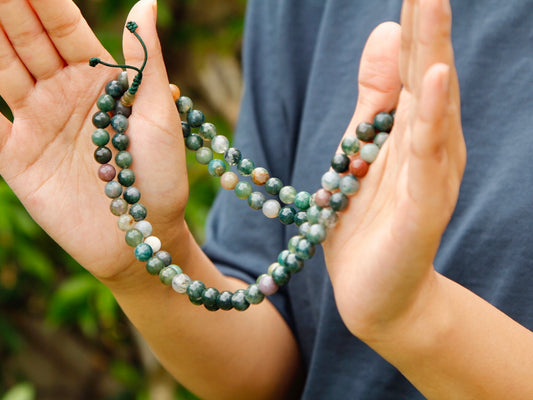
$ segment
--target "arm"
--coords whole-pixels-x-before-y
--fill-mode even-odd
[[[0,115],[0,172],[38,223],[79,262],[112,290],[124,310],[148,341],[165,366],[184,384],[205,398],[279,398],[291,383],[299,365],[298,350],[291,333],[283,320],[270,304],[266,303],[244,314],[233,312],[213,314],[198,308],[149,277],[133,256],[108,209],[109,201],[103,194],[103,184],[96,176],[97,165],[92,156],[91,134],[94,129],[90,118],[96,110],[94,105],[106,82],[114,78],[117,72],[104,68],[93,69],[88,66],[90,56],[111,60],[71,0],[0,1],[0,92],[14,112],[13,124]],[[145,71],[143,86],[138,94],[128,132],[133,138],[130,150],[133,156],[140,189],[154,229],[179,265],[193,277],[220,288],[234,289],[245,284],[222,276],[204,255],[192,238],[183,217],[188,194],[183,145],[178,114],[168,90],[168,82],[154,25],[155,3],[145,0],[137,4],[129,18],[137,21],[151,57]],[[142,51],[128,32],[123,40],[127,63],[140,64]],[[160,149],[165,148],[165,158],[160,163]]]
[[[492,399],[533,397],[531,374],[533,367],[533,333],[463,287],[437,273],[432,265],[441,237],[455,205],[465,162],[465,151],[460,120],[459,93],[451,43],[451,15],[448,0],[406,0],[403,4],[401,29],[392,23],[380,26],[368,41],[361,63],[360,78],[360,96],[350,131],[360,122],[367,121],[377,112],[396,108],[396,123],[390,138],[362,184],[361,192],[354,198],[336,230],[330,234],[325,245],[326,259],[341,316],[349,329],[395,366],[429,399]],[[383,46],[391,42],[392,50]]]

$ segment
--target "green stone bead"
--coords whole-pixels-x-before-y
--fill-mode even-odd
[[[265,197],[262,193],[258,192],[252,192],[248,197],[248,205],[253,209],[257,210],[261,209],[265,201]]]
[[[196,152],[195,156],[198,163],[203,165],[207,165],[213,158],[213,153],[211,149],[207,147],[200,147]]]
[[[188,123],[184,121],[181,121],[182,129],[182,133],[184,138],[188,137],[191,133],[191,129]]]
[[[138,245],[143,242],[144,238],[142,232],[136,229],[131,229],[126,232],[125,239],[127,244],[132,247],[136,247]]]
[[[98,111],[93,115],[92,119],[93,125],[97,128],[101,128],[103,129],[110,125],[111,119],[111,118],[108,113],[107,113],[103,111]]]
[[[112,153],[111,151],[108,147],[102,146],[96,149],[94,153],[94,157],[97,162],[101,164],[105,164],[109,162],[112,158]]]
[[[342,142],[341,147],[344,153],[349,156],[352,155],[356,154],[359,150],[360,146],[360,143],[358,138],[354,136],[348,136],[344,138]]]
[[[302,210],[306,210],[310,205],[311,194],[305,191],[301,191],[296,194],[294,201],[294,205],[298,208]]]
[[[296,247],[299,242],[303,237],[300,235],[296,235],[292,237],[291,237],[288,242],[288,250],[292,253],[294,253],[296,249]]]
[[[126,131],[129,125],[127,117],[121,114],[117,114],[112,117],[111,121],[111,125],[112,129],[119,133],[122,133]]]
[[[306,235],[307,240],[311,243],[314,244],[318,244],[322,242],[326,239],[327,234],[326,230],[324,226],[320,224],[313,224],[312,226],[311,224],[309,231]]]
[[[243,199],[247,199],[248,197],[252,192],[252,187],[250,183],[245,181],[239,181],[235,187],[234,191],[237,197]]]
[[[283,185],[282,181],[278,178],[274,177],[268,179],[264,186],[266,192],[272,195],[278,195],[283,186]]]
[[[233,308],[232,299],[233,293],[229,291],[225,291],[221,292],[217,299],[217,306],[222,310],[230,310]]]
[[[194,109],[190,111],[189,111],[187,115],[187,121],[192,128],[200,127],[205,121],[205,117],[203,113],[199,110]]]
[[[109,81],[106,85],[105,89],[106,93],[117,99],[121,97],[125,90],[124,89],[120,83],[116,80]]]
[[[186,292],[189,297],[195,299],[201,299],[204,292],[206,288],[204,283],[198,280],[193,280],[195,281],[191,281],[187,288],[187,292]]]
[[[258,285],[256,284],[251,284],[245,291],[245,298],[248,303],[253,304],[258,304],[262,302],[265,296],[264,295],[259,289]]]
[[[119,197],[122,193],[122,185],[116,181],[111,181],[106,184],[105,189],[105,193],[107,197],[114,199]]]
[[[258,276],[255,283],[258,284],[260,283],[261,279],[265,276],[267,276],[267,274],[262,274]]]
[[[373,143],[377,145],[380,149],[389,137],[389,134],[384,132],[381,132],[376,135],[376,136]]]
[[[307,239],[303,238],[298,243],[295,250],[294,254],[303,260],[307,260],[313,257],[313,256],[315,252],[315,246],[310,242]]]
[[[240,151],[236,148],[232,147],[225,151],[224,156],[224,158],[229,165],[237,165],[242,159],[242,155]]]
[[[287,284],[289,282],[291,275],[287,267],[282,266],[280,265],[272,271],[272,278],[277,285],[280,286]]]
[[[176,102],[177,107],[179,112],[183,114],[188,112],[192,110],[193,104],[192,100],[189,97],[185,96],[181,96]]]
[[[286,204],[290,204],[294,202],[297,193],[295,188],[291,186],[285,186],[283,187],[282,187],[279,193],[279,197],[282,202]]]
[[[112,143],[115,148],[120,151],[126,150],[128,147],[130,143],[129,137],[126,134],[122,133],[118,133],[113,136]]]
[[[131,205],[129,212],[129,213],[137,222],[145,219],[147,215],[147,210],[145,206],[139,203],[138,203]]]
[[[287,206],[286,206],[281,208],[279,212],[278,217],[280,221],[281,222],[286,225],[289,225],[293,223],[296,212],[293,207]]]
[[[278,263],[281,265],[286,266],[285,261],[288,255],[291,254],[289,250],[283,250],[283,251],[279,253],[278,258]]]
[[[132,185],[135,181],[135,176],[134,172],[130,169],[123,169],[119,172],[118,176],[118,180],[123,186],[128,187]]]
[[[148,261],[151,257],[152,257],[153,253],[152,247],[147,244],[143,243],[139,244],[135,247],[135,249],[134,254],[136,259],[142,262]]]
[[[168,266],[172,264],[175,267],[181,270],[177,265],[173,264],[172,263],[172,258],[170,254],[166,251],[160,250],[154,255],[156,256],[164,262],[165,266]]]
[[[125,91],[129,88],[128,75],[127,71],[122,71],[117,75],[117,79],[116,79],[119,83],[124,91]]]
[[[350,174],[347,174],[341,178],[339,185],[339,190],[347,196],[349,196],[354,195],[359,189],[359,183],[358,179],[354,176]]]
[[[302,225],[303,223],[307,222],[307,212],[305,211],[299,211],[301,212],[297,212],[294,217],[294,222],[298,227]]]
[[[117,198],[111,201],[110,210],[113,215],[119,216],[124,214],[127,213],[128,209],[128,204],[124,199],[120,198]]]
[[[337,193],[333,193],[330,199],[330,207],[335,211],[341,211],[345,210],[348,206],[349,202],[348,198],[344,193],[340,192],[335,192]]]
[[[373,125],[376,130],[383,132],[390,132],[392,128],[394,121],[393,117],[391,114],[384,112],[379,112],[374,118]]]
[[[214,159],[209,162],[208,167],[208,173],[212,176],[220,176],[224,174],[227,170],[228,166],[227,165],[223,160],[218,159]]]
[[[190,150],[195,151],[199,149],[203,146],[203,140],[200,135],[192,133],[187,138],[186,136],[185,143],[186,147]]]
[[[376,134],[375,130],[372,124],[366,122],[362,122],[357,126],[356,130],[356,134],[359,139],[363,141],[368,142],[373,140]]]
[[[251,174],[255,168],[255,165],[253,161],[247,158],[244,158],[238,163],[237,168],[238,172],[243,176],[247,176],[251,175]]]
[[[315,205],[315,206],[310,207],[307,211],[307,221],[312,224],[318,223],[319,216],[321,209],[320,207]]]
[[[133,204],[137,203],[140,200],[141,196],[140,190],[135,187],[131,186],[125,189],[123,195],[124,200],[126,200],[129,204]]]
[[[372,163],[377,157],[379,152],[379,148],[376,144],[372,143],[367,143],[361,148],[360,155],[363,160],[369,163]]]
[[[347,171],[349,166],[350,160],[346,154],[338,153],[339,154],[335,154],[331,161],[331,166],[333,170],[339,173],[342,173]]]
[[[217,131],[215,125],[207,122],[208,123],[204,123],[200,126],[199,133],[204,139],[212,140],[217,134]]]
[[[169,287],[172,283],[172,279],[179,273],[183,273],[182,272],[181,268],[178,267],[173,264],[170,265],[166,267],[165,267],[160,271],[159,276],[161,282]],[[179,272],[174,268],[175,267],[179,268]]]
[[[163,262],[158,258],[154,256],[152,256],[146,263],[146,270],[152,275],[158,275],[165,266]]]
[[[215,288],[211,287],[206,289],[205,290],[202,295],[202,302],[206,308],[210,311],[215,311],[219,309],[219,307],[217,304],[217,300],[220,294],[218,290]]]
[[[304,264],[303,260],[299,258],[294,254],[290,253],[287,257],[285,261],[285,265],[289,272],[294,273],[298,272],[303,268]]]
[[[310,229],[311,225],[309,222],[306,222],[299,226],[298,233],[303,236],[305,237],[308,233]]]
[[[114,110],[115,106],[115,99],[111,96],[107,94],[100,95],[96,102],[97,107],[102,111],[107,112]]]
[[[336,212],[330,208],[329,207],[321,210],[319,215],[318,222],[323,225],[327,228],[331,228],[335,226],[337,224],[338,220],[338,216]]]
[[[197,305],[199,306],[203,304],[202,302],[202,298],[201,297],[199,298],[194,298],[190,296],[189,295],[189,300],[192,304]]]
[[[275,262],[273,263],[269,266],[267,270],[267,274],[271,275],[274,269],[280,266],[281,264],[277,263],[279,262]]]
[[[115,156],[115,161],[118,167],[125,169],[129,168],[131,165],[133,161],[131,154],[127,151],[121,151]]]
[[[110,135],[109,134],[106,130],[102,129],[96,129],[92,134],[91,138],[93,143],[98,146],[100,147],[104,146],[108,143],[110,139]]]
[[[243,289],[239,289],[234,293],[231,299],[232,306],[238,311],[245,311],[250,305],[250,303],[246,300],[245,296],[245,292]]]

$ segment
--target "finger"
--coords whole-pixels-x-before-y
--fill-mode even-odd
[[[395,108],[401,88],[401,83],[399,75],[399,54],[401,31],[398,23],[386,22],[378,26],[371,34],[368,39],[362,54],[359,73],[359,94],[355,113],[349,128],[352,132],[358,123],[365,121],[371,121],[375,114],[382,111],[390,111]]]
[[[25,64],[26,68],[33,76],[36,80],[48,78],[63,67],[63,62],[30,5],[25,1],[19,1],[9,0],[0,2],[0,22],[11,44],[21,61]]]
[[[400,76],[402,83],[407,90],[410,91],[410,87],[408,78],[409,62],[411,55],[413,32],[414,6],[414,0],[404,0],[402,7],[400,23],[401,27],[401,38],[400,61],[399,67],[400,69]]]
[[[27,95],[31,90],[34,85],[33,78],[25,67],[12,47],[0,25],[0,94],[14,111],[20,103]]]
[[[12,127],[12,123],[2,114],[0,112],[0,152],[3,147],[4,147],[5,141],[6,141],[8,137]]]
[[[104,58],[107,53],[83,17],[79,9],[72,0],[30,0],[31,5],[39,18],[50,39],[53,43],[59,54],[66,64],[87,63],[91,57],[99,57]]]

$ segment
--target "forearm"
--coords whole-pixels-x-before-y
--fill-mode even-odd
[[[283,394],[287,392],[298,371],[300,361],[296,343],[286,323],[270,302],[266,301],[257,306],[250,307],[246,312],[230,311],[211,312],[190,302],[186,295],[179,295],[170,288],[162,285],[157,277],[150,277],[138,262],[131,270],[128,277],[115,277],[112,282],[105,282],[111,289],[125,312],[150,345],[154,352],[168,371],[187,387],[205,399],[263,399],[283,398]],[[223,276],[208,259],[191,236],[188,230],[184,230],[183,238],[177,238],[185,252],[174,257],[174,261],[193,279],[202,280],[207,285],[223,290],[234,290],[247,287],[245,283]]]
[[[518,399],[533,398],[533,333],[467,289],[436,273],[435,283],[422,311],[411,314],[384,335],[367,340],[367,343],[402,372],[428,399],[482,399],[486,400],[507,398]]]

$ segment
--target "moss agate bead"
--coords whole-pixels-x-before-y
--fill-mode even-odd
[[[161,250],[162,251],[158,251],[155,255],[157,257],[166,265],[164,266],[168,266],[172,264],[172,258],[169,252]],[[175,267],[179,268],[178,266],[174,265]],[[141,222],[146,222],[144,221],[143,221]],[[181,268],[180,271],[181,273]]]
[[[117,75],[117,79],[116,79],[119,83],[124,91],[128,89],[129,87],[128,76],[127,71],[122,71]]]
[[[94,157],[97,162],[101,164],[107,164],[112,158],[112,153],[110,149],[107,147],[103,146],[97,148],[94,153]]]
[[[338,220],[338,216],[336,212],[332,209],[328,207],[329,208],[325,208],[320,211],[318,219],[318,223],[322,224],[324,227],[328,228],[332,228],[337,224]]]
[[[138,230],[136,229],[131,229],[127,231],[125,236],[125,240],[128,245],[132,247],[135,247],[143,242],[144,237],[142,233]]]
[[[129,212],[129,213],[135,220],[136,221],[140,221],[146,218],[147,212],[146,207],[140,203],[136,203],[136,204],[131,205]]]
[[[329,206],[329,201],[331,196],[331,192],[325,189],[321,188],[315,193],[315,197],[314,197],[316,205],[323,208]]]
[[[214,152],[218,154],[224,154],[229,148],[229,139],[222,135],[216,135],[211,141],[211,147]]]
[[[289,254],[291,254],[289,250],[285,249],[278,254],[278,256],[277,260],[280,265],[286,266],[285,261],[287,258]]]
[[[321,184],[324,189],[329,191],[333,191],[337,189],[338,189],[339,184],[340,180],[340,177],[338,173],[334,171],[326,171],[328,172],[324,173],[321,179]]]
[[[273,195],[278,195],[283,186],[282,182],[279,178],[273,177],[267,180],[265,184],[265,191],[270,194]]]
[[[132,186],[135,181],[135,176],[134,172],[130,169],[122,169],[119,173],[117,178],[120,183],[121,184],[126,187]]]
[[[245,181],[242,181],[238,182],[234,189],[235,195],[239,198],[243,199],[247,199],[250,195],[252,192],[252,187],[250,183]]]
[[[265,296],[269,296],[274,294],[278,291],[279,287],[274,281],[272,277],[273,276],[271,276],[267,274],[263,274],[258,278],[258,282],[257,284],[259,289]]]
[[[273,219],[273,218],[277,218],[280,212],[281,208],[281,206],[277,200],[273,199],[268,199],[270,200],[266,200],[263,204],[262,210],[264,215],[268,218]]]
[[[116,104],[115,110],[115,114],[119,114],[123,115],[127,118],[131,115],[132,111],[132,107],[123,105],[119,100]]]
[[[203,140],[200,135],[196,134],[193,133],[186,137],[185,142],[186,147],[190,150],[195,151],[199,149],[203,146]]]
[[[159,275],[161,271],[165,266],[164,264],[159,258],[152,256],[146,263],[146,269],[149,274],[154,275]]]
[[[388,138],[389,136],[389,134],[384,132],[381,132],[376,135],[376,136],[373,143],[376,144],[381,150],[381,148]]]
[[[377,157],[379,152],[379,148],[376,144],[372,143],[368,143],[363,146],[362,147],[360,151],[360,158],[369,163],[372,163]]]
[[[303,236],[306,236],[309,231],[311,225],[309,222],[305,222],[299,226],[298,233]]]
[[[248,287],[245,291],[245,298],[248,303],[253,304],[258,304],[262,302],[265,296],[264,295],[260,290],[257,284],[252,284],[248,286]]]
[[[251,178],[254,184],[259,185],[263,185],[267,182],[270,177],[269,171],[262,167],[257,167],[252,171]]]
[[[123,194],[123,198],[130,204],[132,204],[136,203],[140,200],[141,196],[140,190],[135,187],[131,186],[125,189]]]
[[[353,136],[348,136],[344,138],[342,142],[341,147],[344,153],[349,156],[352,155],[356,154],[359,150],[360,146],[359,140],[357,137]]]
[[[146,220],[142,220],[135,223],[135,229],[141,231],[144,237],[145,238],[149,237],[152,233],[153,229],[152,225],[147,221]]]
[[[145,237],[144,243],[149,245],[152,249],[153,253],[154,253],[158,252],[161,248],[162,244],[160,239],[158,237],[154,236],[150,236],[146,238]]]
[[[187,288],[187,292],[186,292],[189,297],[195,299],[201,299],[202,296],[206,288],[204,283],[198,280],[191,281]]]
[[[192,304],[197,305],[199,305],[197,306],[204,304],[202,303],[202,299],[201,297],[199,298],[194,298],[190,296],[189,295],[189,300]]]
[[[126,134],[122,133],[118,133],[113,136],[112,143],[115,148],[120,151],[126,150],[128,148],[129,144],[130,143],[129,138]]]
[[[286,267],[280,265],[273,269],[273,270],[271,274],[273,280],[278,286],[282,286],[288,283],[290,279],[291,275],[289,271]]]
[[[121,97],[125,90],[118,80],[114,80],[107,83],[105,88],[105,92],[109,95],[116,99]]]
[[[195,156],[198,163],[203,165],[207,165],[213,158],[213,153],[211,149],[207,147],[200,147],[196,152]]]
[[[349,174],[342,177],[340,181],[339,188],[341,192],[347,196],[351,196],[355,194],[359,189],[359,182],[356,177],[352,176],[354,175]]]
[[[217,298],[217,306],[222,310],[230,310],[233,308],[232,299],[233,293],[229,291],[224,291],[220,293],[220,294]]]
[[[227,190],[234,190],[238,182],[238,177],[235,173],[231,171],[226,171],[221,177],[220,181],[222,188],[226,189]]]
[[[369,168],[369,164],[365,161],[359,158],[357,158],[351,161],[349,169],[351,174],[355,176],[355,177],[362,178],[367,174]]]
[[[122,214],[124,215],[120,215],[118,219],[117,224],[120,230],[125,231],[127,231],[134,228],[135,226],[135,221],[131,215],[127,214]]]
[[[238,311],[245,311],[250,305],[250,304],[246,299],[245,295],[245,291],[242,289],[240,289],[235,292],[234,292],[232,298],[231,296],[231,301],[233,308],[234,308]]]
[[[316,206],[311,206],[307,211],[307,221],[311,223],[312,224],[318,223],[318,220],[321,209],[320,207],[315,205]]]
[[[282,187],[279,193],[279,197],[282,202],[286,204],[290,204],[294,202],[297,193],[295,188],[292,186],[285,186],[283,187]]]
[[[191,129],[188,123],[184,121],[181,121],[182,131],[182,133],[184,138],[188,137],[191,133]]]
[[[217,303],[217,300],[220,294],[218,290],[215,288],[211,287],[206,289],[203,293],[201,298],[203,304],[207,310],[211,311],[215,311],[219,309],[219,307]]]
[[[199,134],[205,139],[211,140],[212,139],[216,136],[217,132],[215,125],[211,123],[207,122],[202,124],[199,129]]]
[[[239,173],[243,176],[250,176],[253,171],[255,167],[255,165],[253,161],[247,158],[245,158],[240,160],[240,161],[237,165],[237,169]]]
[[[138,244],[135,248],[134,253],[136,259],[142,262],[147,261],[151,258],[153,254],[153,250],[152,249],[148,244],[142,243]]]
[[[125,169],[130,167],[133,161],[131,154],[127,151],[120,151],[115,157],[115,161],[117,165],[121,168]]]
[[[373,125],[371,124],[366,122],[362,122],[357,126],[356,130],[356,134],[357,138],[363,141],[368,142],[373,140],[375,136],[376,133]]]
[[[226,150],[224,154],[224,158],[229,165],[236,165],[241,161],[242,157],[241,151],[236,148],[231,147]]]
[[[114,110],[116,104],[115,103],[115,99],[111,96],[107,94],[100,95],[96,102],[97,107],[102,111],[107,112]]]
[[[285,261],[286,267],[289,271],[289,272],[294,273],[298,272],[303,268],[304,264],[303,260],[299,258],[296,254],[292,253],[290,253],[287,257]]]
[[[279,212],[279,219],[284,225],[288,225],[293,224],[296,213],[295,209],[289,206],[284,206],[286,207],[281,208]]]
[[[208,173],[212,176],[218,176],[220,177],[227,172],[227,165],[223,160],[217,159],[212,159],[208,164]]]
[[[106,182],[108,182],[114,179],[116,175],[116,171],[114,167],[112,165],[108,164],[102,164],[98,170],[98,177],[102,180]]]
[[[381,112],[375,115],[373,122],[373,125],[376,130],[383,132],[390,132],[392,128],[394,120],[392,115],[388,113],[384,112]]]
[[[252,192],[248,197],[248,204],[252,209],[257,210],[261,209],[262,208],[265,201],[265,197],[262,193],[258,192]]]
[[[124,115],[120,114],[115,114],[111,119],[111,126],[116,132],[121,133],[125,132],[127,130],[128,126],[128,120]]]
[[[183,273],[178,273],[172,280],[172,287],[174,291],[181,294],[185,294],[189,285],[191,281],[191,280],[189,276]]]
[[[326,230],[324,226],[320,224],[313,224],[310,228],[308,233],[307,233],[306,237],[309,242],[314,244],[318,244],[322,242],[326,239],[327,234]]]
[[[300,211],[296,213],[294,217],[294,222],[298,227],[302,225],[303,223],[307,222],[307,215],[306,211]]]
[[[114,199],[118,198],[122,193],[123,189],[122,190],[122,185],[116,181],[111,181],[106,184],[104,191],[107,197]]]
[[[335,154],[331,161],[331,166],[333,170],[339,173],[347,172],[350,160],[346,154],[338,153],[339,154]]]
[[[311,242],[304,238],[297,243],[294,253],[299,258],[303,260],[307,260],[313,257],[313,256],[315,252],[315,246]]]
[[[110,210],[113,215],[119,216],[124,214],[127,213],[128,209],[128,203],[124,200],[121,198],[117,198],[111,201]]]
[[[164,284],[168,286],[172,284],[172,281],[174,277],[180,273],[182,273],[181,269],[177,266],[172,264],[162,269],[159,274],[160,281]]]
[[[291,237],[288,242],[288,249],[291,253],[295,253],[296,247],[298,243],[302,238],[302,236],[300,235],[296,235],[292,237]]]
[[[332,194],[330,201],[330,207],[335,211],[342,211],[346,209],[349,203],[349,201],[347,197],[344,193],[340,192],[337,192]]]
[[[105,128],[110,125],[111,118],[108,113],[107,113],[103,111],[98,111],[93,115],[92,119],[93,125],[97,128],[101,128],[101,129]]]
[[[186,96],[182,96],[177,100],[176,104],[179,112],[183,114],[188,112],[192,110],[193,104],[192,100],[188,97]]]
[[[189,111],[187,115],[187,121],[192,128],[200,127],[205,121],[205,117],[203,113],[199,110],[194,109],[190,111]]]
[[[102,147],[100,146],[105,146],[109,141],[110,140],[110,136],[108,132],[105,130],[100,128],[95,130],[92,134],[91,138],[93,143],[97,146]]]
[[[298,208],[302,210],[304,210],[308,209],[310,205],[311,195],[311,194],[305,191],[301,191],[296,194],[294,201],[294,205]]]

